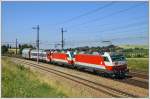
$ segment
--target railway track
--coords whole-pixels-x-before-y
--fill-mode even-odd
[[[137,77],[145,79],[149,79],[149,74],[142,71],[143,72],[132,70],[130,70],[129,75],[129,77]],[[21,59],[25,59],[20,56],[11,56],[10,57],[20,58]]]
[[[83,78],[79,76],[74,75],[67,73],[57,70],[43,66],[42,65],[29,62],[18,59],[17,59],[14,61],[21,63],[22,65],[22,63],[33,67],[37,68],[41,70],[55,74],[62,77],[66,79],[68,79],[72,81],[76,82],[90,88],[103,93],[113,97],[139,97],[139,96],[128,93],[120,90],[109,87],[105,85],[103,85],[99,83],[94,82]]]
[[[149,87],[148,82],[143,81],[134,79],[135,78],[128,78],[126,79],[120,79],[122,80],[118,79],[115,79],[115,81],[119,81],[120,82],[125,83],[136,86],[147,89],[149,89]]]
[[[131,71],[129,74],[133,76],[140,77],[138,78],[148,79],[149,77],[149,75],[145,73],[142,72],[141,74],[141,72]]]
[[[108,79],[112,79],[112,80],[117,81],[119,82],[128,84],[136,86],[147,89],[149,88],[149,86],[148,82],[149,84],[148,79],[148,75],[142,72],[143,73],[139,72],[131,71],[129,75],[129,76],[124,79],[117,79],[119,78],[115,79],[117,78],[114,79],[108,77]],[[82,72],[87,72],[85,73],[96,75],[92,72],[86,71],[85,70]],[[142,80],[139,80],[135,79],[135,77],[142,78]],[[19,58],[24,59],[21,57],[14,57],[18,59]],[[71,69],[73,68],[66,67],[66,68]],[[82,71],[77,69],[76,69],[78,71]],[[102,74],[101,77],[103,77]],[[145,81],[146,80],[148,81]]]
[[[136,86],[147,89],[149,89],[149,85],[148,78],[143,78],[140,76],[135,76],[130,74],[129,76],[123,79],[117,78],[113,78],[107,77],[109,79],[123,83],[124,83]],[[95,75],[95,73],[87,71],[83,71],[83,72],[87,72],[86,73]],[[105,77],[107,76],[99,75],[102,77],[107,78]],[[138,80],[140,79],[135,79],[137,77],[142,79]],[[80,71],[80,70],[79,69],[79,71]]]
[[[140,76],[136,76],[131,74],[130,75],[123,79],[117,78],[113,78],[107,77],[109,79],[123,83],[124,83],[136,86],[147,89],[149,89],[149,83],[148,78],[144,78]],[[82,72],[86,72],[86,73],[95,75],[95,74],[88,71],[84,71]],[[139,80],[140,79],[135,79],[137,77],[141,79]],[[99,75],[102,77],[103,77],[103,75]],[[105,77],[106,79],[106,76],[104,76]]]

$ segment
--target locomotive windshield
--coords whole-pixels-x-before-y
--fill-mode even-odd
[[[122,55],[112,55],[111,57],[112,61],[125,61],[126,60],[124,56]]]
[[[72,51],[71,50],[70,54],[73,59],[74,56],[74,52]]]
[[[109,61],[108,57],[104,57],[106,56],[103,57],[105,62],[109,62]]]
[[[74,56],[74,52],[73,51],[69,51],[67,54],[67,57],[73,58]]]

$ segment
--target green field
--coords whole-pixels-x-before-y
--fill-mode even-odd
[[[39,81],[36,76],[36,73],[32,72],[28,69],[24,68],[24,66],[18,65],[15,64],[10,61],[6,58],[2,58],[2,88],[1,86],[2,92],[2,97],[67,97],[64,93],[57,90],[56,88],[52,87],[46,83]]]
[[[129,49],[130,48],[134,49],[135,48],[139,48],[148,49],[150,47],[147,45],[119,45],[119,47],[121,47],[125,49]]]
[[[136,69],[134,70],[144,71],[148,72],[149,68],[148,70],[149,64],[149,59],[147,58],[127,58],[128,65],[130,69]]]

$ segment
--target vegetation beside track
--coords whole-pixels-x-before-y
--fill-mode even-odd
[[[128,66],[130,69],[135,70],[148,72],[149,68],[148,69],[149,65],[149,59],[147,58],[127,58]]]
[[[2,58],[2,90],[2,97],[68,97],[62,92],[57,90],[57,88],[55,88],[49,85],[48,84],[41,81],[35,76],[37,76],[36,73],[29,71],[31,70],[24,67],[25,66],[15,64],[6,58]]]
[[[145,49],[149,49],[149,46],[147,45],[132,45],[126,44],[128,45],[119,45],[119,47],[126,49],[133,49],[137,48],[141,49],[141,48]]]

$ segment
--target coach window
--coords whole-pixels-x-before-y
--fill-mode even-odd
[[[105,62],[109,62],[109,61],[108,57],[105,57],[104,55],[104,60]]]

